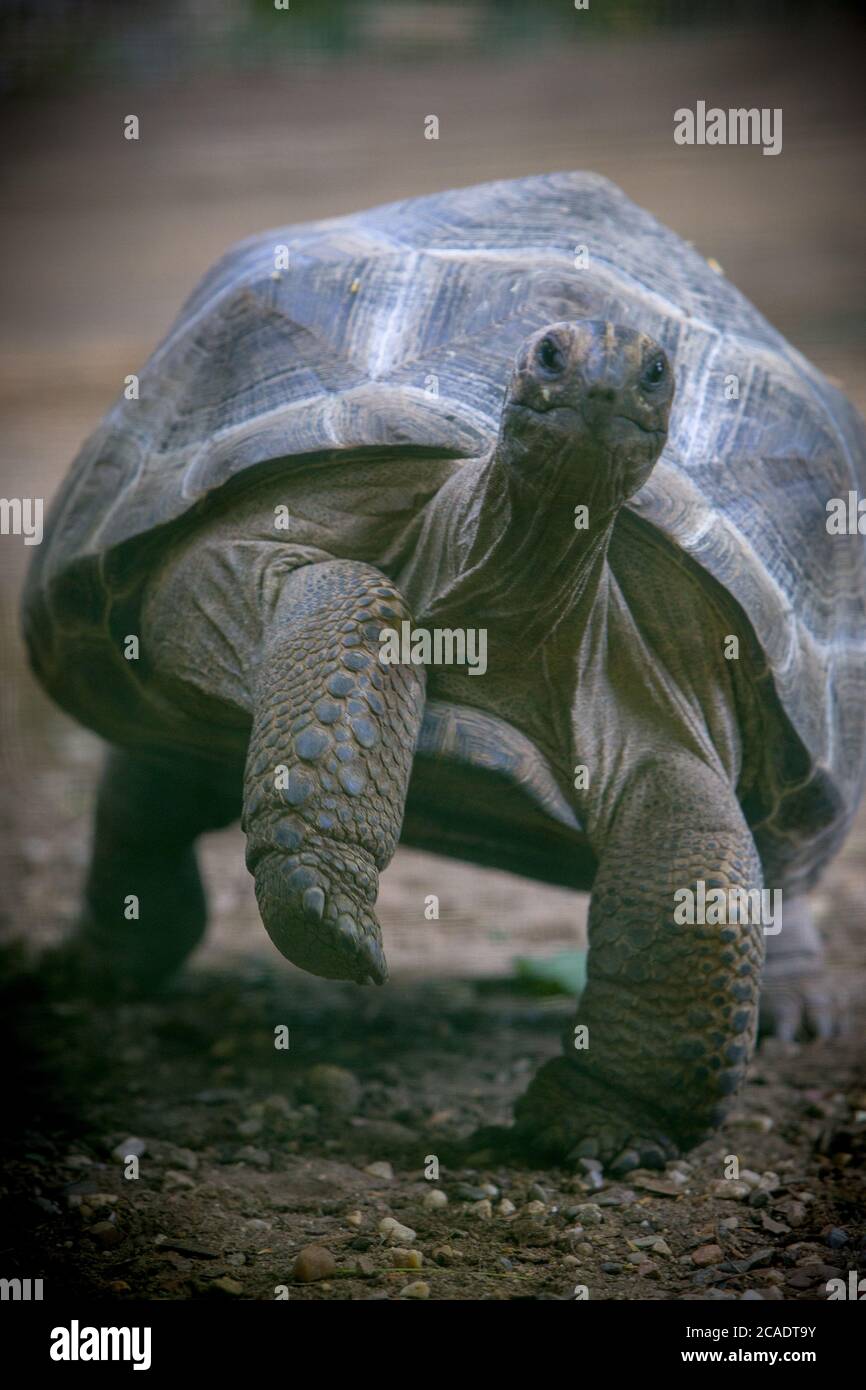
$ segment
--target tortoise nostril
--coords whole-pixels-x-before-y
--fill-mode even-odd
[[[605,385],[594,385],[587,390],[587,400],[600,404],[607,403],[612,403],[616,400],[617,392],[613,386]]]

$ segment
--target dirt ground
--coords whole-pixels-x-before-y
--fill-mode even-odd
[[[582,941],[585,898],[402,848],[383,878],[381,915],[393,982],[369,992],[304,977],[275,954],[258,920],[238,828],[206,838],[202,853],[214,921],[206,944],[167,993],[147,1003],[99,1008],[20,974],[31,955],[58,940],[74,918],[86,861],[99,742],[49,706],[25,669],[14,608],[28,554],[19,537],[0,541],[0,622],[4,656],[2,844],[7,1088],[4,1119],[0,1274],[44,1279],[52,1298],[75,1292],[113,1299],[274,1298],[283,1286],[291,1299],[418,1297],[449,1299],[573,1298],[579,1285],[594,1299],[825,1298],[828,1278],[866,1267],[863,1172],[866,1149],[866,814],[823,881],[816,902],[847,1030],[829,1043],[765,1045],[725,1130],[661,1174],[637,1173],[618,1183],[593,1172],[447,1165],[449,1144],[479,1124],[501,1123],[540,1060],[555,1054],[571,1003],[519,993],[510,968],[515,955],[555,953]],[[0,214],[5,313],[0,338],[3,494],[51,497],[81,439],[166,328],[194,280],[232,240],[265,227],[461,183],[567,167],[594,167],[712,257],[785,333],[866,408],[866,300],[861,215],[863,108],[856,46],[820,35],[599,42],[592,47],[400,70],[361,63],[258,80],[198,79],[177,87],[107,90],[15,108],[14,193]],[[670,137],[672,110],[697,100],[751,104],[785,108],[785,152],[679,150]],[[293,1278],[296,1255],[311,1244],[331,1252],[313,1283]],[[133,148],[118,135],[124,113],[139,112],[145,138]],[[716,1190],[731,1154],[747,1176]],[[440,114],[440,142],[423,141],[423,116]],[[440,922],[424,920],[426,894],[440,895]],[[382,1234],[389,1216],[416,1234]],[[289,1048],[275,1050],[274,1029],[288,1028]],[[127,1154],[138,1154],[138,1177],[124,1176]]]

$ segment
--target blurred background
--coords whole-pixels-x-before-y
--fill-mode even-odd
[[[0,97],[4,110],[0,355],[0,453],[3,495],[51,497],[82,439],[161,337],[199,276],[233,240],[275,225],[347,212],[363,206],[451,186],[563,168],[596,169],[712,258],[793,342],[866,406],[866,273],[863,254],[864,28],[857,7],[827,0],[704,5],[678,0],[593,0],[586,11],[565,0],[293,0],[285,10],[266,0],[149,0],[147,7],[107,0],[0,4]],[[3,899],[12,930],[33,942],[56,935],[75,911],[87,848],[99,743],[50,707],[24,669],[17,632],[16,597],[29,552],[17,536],[0,540],[3,666],[3,871],[19,887]],[[580,938],[586,903],[575,895],[535,885],[401,851],[383,882],[382,912],[392,969],[478,974],[503,970],[523,950],[552,954]],[[216,919],[207,952],[273,952],[258,923],[238,829],[211,838],[204,850]],[[702,98],[710,105],[783,108],[783,152],[770,158],[754,147],[688,148],[673,144],[673,112]],[[423,899],[429,891],[441,894],[441,922],[423,920]],[[124,117],[139,117],[140,140],[123,139]],[[439,119],[439,140],[424,139],[425,117]]]

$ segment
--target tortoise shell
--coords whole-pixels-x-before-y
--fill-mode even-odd
[[[546,322],[585,317],[614,319],[661,341],[675,367],[677,391],[668,442],[655,471],[629,508],[724,589],[749,620],[763,671],[801,753],[766,793],[761,814],[778,836],[834,843],[852,816],[862,789],[866,751],[866,561],[862,536],[828,534],[826,503],[866,489],[866,429],[851,405],[697,252],[598,175],[561,173],[467,188],[254,236],[231,249],[203,279],[140,375],[139,399],[118,401],[82,449],[53,507],[25,592],[25,629],[35,668],[52,694],[86,723],[116,737],[110,703],[137,698],[131,664],[120,661],[113,615],[119,596],[133,594],[147,559],[179,523],[190,524],[229,489],[275,471],[315,468],[389,450],[395,461],[431,455],[431,489],[442,484],[442,457],[458,461],[486,452],[497,434],[502,398],[518,344]],[[536,796],[563,825],[574,817],[550,784]],[[433,754],[444,735],[431,708],[418,751]],[[480,758],[472,736],[458,757]],[[483,762],[493,767],[496,749],[484,747]],[[154,733],[142,714],[142,740]]]

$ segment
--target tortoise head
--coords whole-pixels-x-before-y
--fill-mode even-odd
[[[600,320],[580,320],[551,324],[530,336],[519,350],[504,404],[499,443],[499,457],[514,477],[532,493],[563,494],[607,511],[618,506],[645,483],[665,444],[674,389],[673,374],[665,352],[651,337],[630,328]]]

